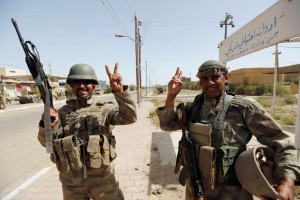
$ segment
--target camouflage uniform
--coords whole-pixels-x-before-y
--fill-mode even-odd
[[[7,99],[6,95],[7,96],[5,91],[3,90],[5,89],[1,89],[0,92],[0,109],[5,109],[6,107],[6,97]]]
[[[59,111],[60,123],[63,130],[63,135],[54,140],[54,152],[56,153],[51,156],[51,160],[56,162],[57,167],[60,172],[59,175],[63,190],[63,195],[65,200],[86,200],[90,199],[97,200],[120,200],[124,199],[122,191],[119,188],[119,184],[115,176],[114,167],[112,161],[116,158],[115,145],[115,140],[111,131],[113,125],[123,125],[130,124],[136,121],[136,108],[127,91],[114,94],[119,107],[115,106],[111,103],[106,103],[100,102],[94,97],[87,100],[89,107],[82,107],[77,99],[73,99],[67,100],[67,105],[63,106]],[[76,148],[70,153],[65,146],[64,139],[76,136],[78,143],[73,144]],[[45,147],[45,134],[44,129],[40,123],[38,138],[41,144]],[[61,146],[57,145],[60,140],[64,151],[60,151]],[[61,154],[68,155],[61,159]],[[89,152],[85,154],[85,159],[82,152]],[[84,171],[86,167],[86,179]],[[86,144],[84,149],[82,144]],[[77,158],[80,154],[80,159]]]
[[[268,146],[275,150],[275,156],[274,158],[276,167],[275,172],[278,177],[287,176],[299,181],[300,175],[300,169],[296,154],[297,154],[296,150],[287,134],[283,132],[279,125],[277,124],[255,100],[245,97],[235,96],[231,102],[225,116],[221,129],[219,141],[211,141],[219,143],[220,141],[221,145],[226,145],[240,148],[244,148],[250,140],[253,134],[261,144]],[[211,123],[216,117],[217,112],[224,109],[224,98],[226,94],[221,97],[219,102],[206,101],[205,94],[202,93],[195,98],[194,102],[185,106],[187,117],[187,121],[194,123],[203,121],[204,120]],[[245,191],[236,178],[226,184],[219,183],[214,190],[204,194],[204,199],[252,199],[252,195]],[[174,131],[180,129],[177,117],[173,108],[169,107],[170,108],[158,108],[157,113],[160,120],[161,129],[167,131]],[[186,199],[193,199],[191,189],[187,183],[186,186]]]

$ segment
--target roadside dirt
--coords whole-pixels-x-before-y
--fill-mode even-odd
[[[149,177],[152,184],[152,193],[149,199],[150,200],[177,200],[184,199],[185,191],[185,187],[179,184],[178,179],[178,175],[174,174],[174,165],[168,164],[170,165],[161,165],[161,157],[157,148],[155,144],[152,149],[151,160],[152,160],[151,165],[151,176]],[[174,162],[175,164],[175,159]]]

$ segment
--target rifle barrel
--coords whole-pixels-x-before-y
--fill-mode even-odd
[[[27,46],[25,44],[20,32],[16,21],[14,20],[16,19],[11,18],[13,24],[16,30],[19,40],[26,55],[27,57],[28,55],[28,51],[26,51],[27,49],[26,48]]]

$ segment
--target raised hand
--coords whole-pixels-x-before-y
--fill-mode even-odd
[[[51,126],[52,128],[58,123],[59,119],[58,110],[54,108],[51,108],[50,111],[51,122]],[[43,112],[41,119],[42,120],[44,121],[44,114]]]
[[[109,68],[108,65],[105,65],[106,71],[110,81],[110,85],[113,92],[115,93],[119,93],[123,92],[123,83],[121,75],[118,72],[118,63],[115,64],[114,72],[113,74],[111,73]]]
[[[182,72],[178,66],[175,74],[169,82],[168,85],[168,92],[167,99],[165,103],[165,108],[169,107],[174,106],[174,102],[177,95],[181,90],[182,88],[182,80],[181,82],[182,76]]]
[[[182,87],[182,80],[181,82],[182,76],[182,72],[178,66],[175,74],[169,82],[168,85],[168,94],[173,96],[174,94],[175,96],[181,91]]]

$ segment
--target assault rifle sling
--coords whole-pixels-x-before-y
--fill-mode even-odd
[[[37,86],[40,93],[41,98],[43,101],[45,106],[44,107],[44,123],[46,142],[46,149],[47,153],[53,153],[53,146],[51,124],[50,112],[50,108],[53,108],[52,90],[48,80],[48,78],[45,74],[42,63],[41,64],[39,54],[37,50],[37,49],[33,43],[29,41],[24,42],[24,41],[21,35],[16,22],[14,19],[11,19],[19,38],[19,40],[25,53],[25,60],[36,86]],[[30,50],[28,46],[29,46],[30,44],[31,50]]]
[[[203,195],[203,193],[201,185],[201,181],[198,169],[195,151],[194,147],[194,143],[190,137],[186,124],[185,107],[183,103],[180,103],[176,108],[178,109],[176,110],[178,119],[179,119],[182,130],[182,135],[181,142],[183,142],[186,149],[183,153],[186,160],[188,166],[189,176],[191,181],[195,199],[200,199]]]

